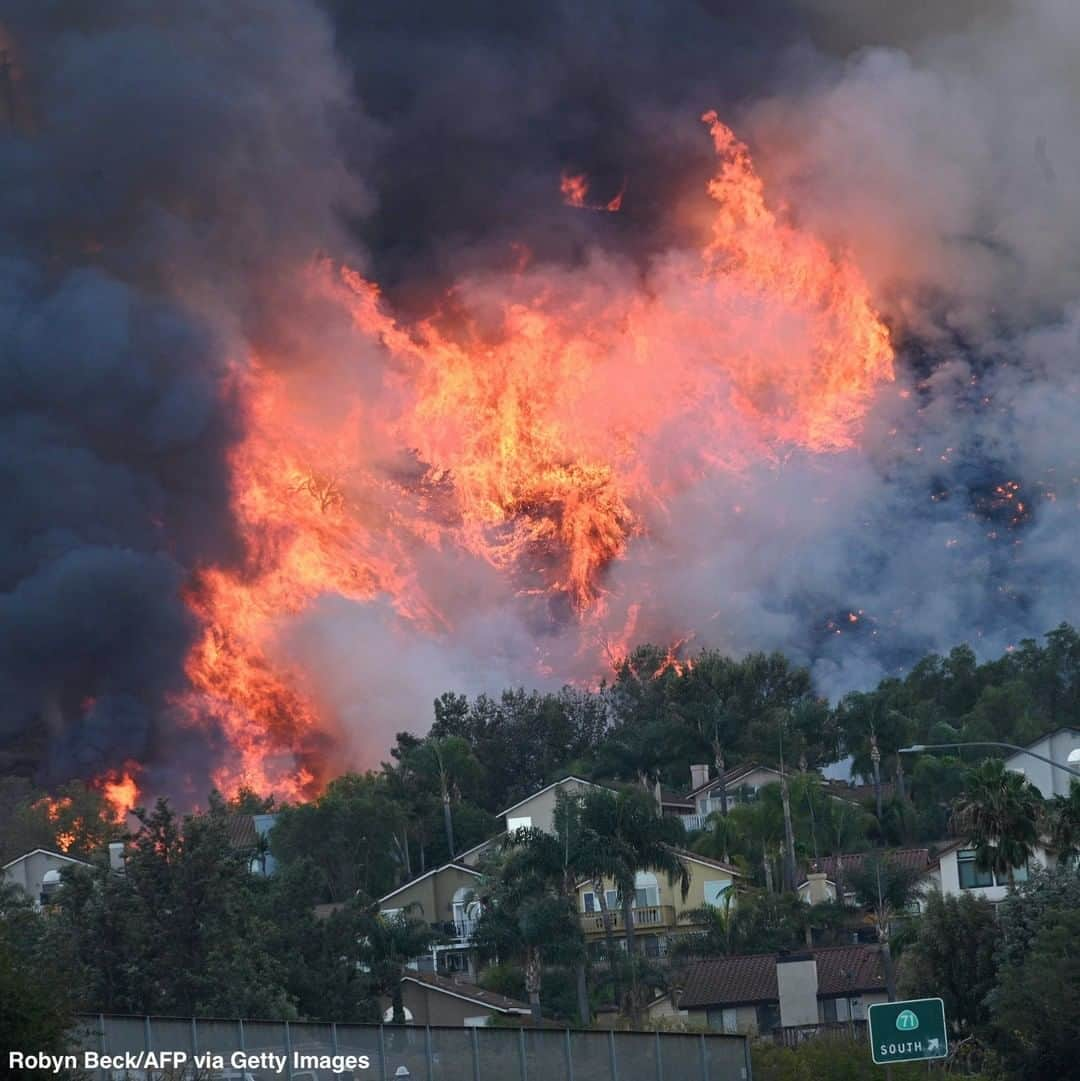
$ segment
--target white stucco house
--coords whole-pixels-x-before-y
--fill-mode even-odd
[[[975,852],[969,841],[957,840],[939,851],[936,862],[931,866],[930,881],[946,896],[959,896],[970,894],[997,903],[1005,899],[1008,893],[1008,880],[1004,876],[998,877],[992,872],[980,870],[975,862]],[[1053,865],[1053,856],[1041,845],[1036,848],[1028,865],[1014,871],[1014,882],[1019,883],[1026,881],[1031,870],[1038,866],[1047,867]]]
[[[1073,778],[1068,770],[1080,770],[1080,761],[1070,761],[1070,755],[1076,754],[1080,760],[1080,729],[1063,727],[1026,746],[1027,750],[1048,758],[1067,769],[1057,768],[1027,753],[1015,752],[1006,759],[1006,768],[1022,775],[1041,792],[1044,798],[1068,795]]]
[[[17,887],[39,906],[47,902],[49,896],[61,886],[63,870],[77,866],[90,867],[89,863],[64,854],[38,848],[10,861],[0,869],[0,880]]]

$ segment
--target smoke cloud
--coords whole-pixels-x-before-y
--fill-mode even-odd
[[[415,545],[412,571],[446,622],[423,630],[384,594],[366,602],[333,594],[276,621],[270,656],[300,669],[351,763],[376,762],[394,730],[425,728],[435,693],[595,678],[609,637],[632,624],[636,640],[786,652],[812,667],[823,694],[867,686],[927,651],[969,641],[984,656],[1076,616],[1079,450],[1070,408],[1078,390],[1080,135],[1073,120],[1080,13],[1066,0],[910,6],[837,0],[780,0],[755,7],[718,1],[517,8],[503,4],[189,3],[170,10],[129,0],[87,5],[13,0],[4,15],[11,76],[0,88],[0,326],[0,429],[6,514],[0,532],[0,752],[47,779],[93,773],[131,758],[147,763],[146,784],[175,789],[225,752],[220,727],[189,728],[175,704],[189,687],[183,664],[200,630],[181,593],[205,566],[255,574],[261,555],[242,540],[230,486],[230,457],[253,425],[236,378],[253,355],[279,375],[298,420],[399,408],[388,359],[299,284],[317,256],[345,262],[379,283],[403,322],[427,313],[451,286],[476,302],[512,295],[522,258],[580,294],[671,289],[665,274],[698,227],[714,160],[697,118],[712,107],[749,143],[771,202],[860,266],[897,345],[897,381],[878,392],[854,448],[822,454],[794,448],[687,479],[681,465],[698,452],[686,430],[663,429],[641,453],[644,468],[670,483],[665,500],[639,508],[642,527],[603,576],[609,611],[595,626],[528,595],[476,556]],[[361,422],[347,455],[391,484],[409,469],[409,450]],[[585,173],[599,202],[625,191],[620,214],[577,212],[562,205],[561,174]],[[352,493],[390,530],[379,484]],[[616,369],[608,380],[612,416],[627,410]]]

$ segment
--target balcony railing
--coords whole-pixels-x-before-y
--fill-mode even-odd
[[[432,925],[434,930],[445,938],[452,940],[456,943],[467,943],[472,941],[479,921],[472,919],[461,919],[459,920],[436,923]]]
[[[711,814],[696,814],[683,815],[679,817],[686,831],[690,832],[708,829],[710,824]]]
[[[847,1021],[825,1022],[810,1025],[779,1027],[774,1029],[772,1035],[775,1042],[784,1046],[793,1047],[808,1040],[823,1037],[845,1037],[858,1040],[865,1039],[867,1021],[863,1019],[852,1019]]]
[[[667,905],[636,907],[632,910],[634,930],[671,927],[675,925],[675,914],[673,906]],[[579,916],[582,928],[587,933],[604,934],[604,925],[602,915],[598,912],[593,913],[583,913]],[[625,929],[622,910],[620,908],[609,910],[613,929],[616,933],[623,933]]]

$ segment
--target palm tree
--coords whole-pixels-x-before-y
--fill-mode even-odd
[[[1064,864],[1075,860],[1080,854],[1080,783],[1072,781],[1068,796],[1057,796],[1051,802],[1048,814],[1051,843],[1055,849],[1058,861]]]
[[[558,851],[558,839],[535,829],[517,831],[500,863],[489,868],[482,913],[474,935],[474,943],[483,955],[501,957],[516,955],[522,959],[527,993],[534,1021],[543,1020],[541,995],[544,963],[548,961],[563,963],[584,963],[584,942],[574,903],[564,891],[565,872]]]
[[[857,903],[869,910],[868,918],[875,930],[882,954],[889,1000],[896,1001],[896,983],[891,951],[892,924],[896,916],[905,912],[921,895],[924,872],[921,868],[904,866],[885,855],[874,854],[847,870],[847,884],[855,894]]]
[[[970,839],[975,851],[976,866],[1008,879],[1010,892],[1015,888],[1015,869],[1025,866],[1038,843],[1043,804],[1041,793],[1020,774],[1006,768],[1002,759],[987,759],[968,772],[966,793],[956,802],[950,826],[955,835]]]
[[[373,908],[366,912],[361,924],[364,934],[360,951],[360,960],[368,966],[378,990],[391,998],[392,1005],[392,1023],[398,1026],[405,1023],[401,986],[402,976],[407,963],[425,952],[436,936],[428,924],[410,917],[409,911],[420,906],[414,905],[393,916],[384,915]]]

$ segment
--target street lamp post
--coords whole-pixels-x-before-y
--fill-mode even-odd
[[[994,747],[1007,749],[1013,752],[1025,754],[1040,760],[1073,776],[1080,780],[1080,770],[1067,766],[1048,757],[1019,746],[1008,743],[995,741],[966,741],[964,742],[936,744],[931,745],[917,744],[904,748],[900,748],[898,753],[903,754],[919,753],[941,749],[951,749],[969,747]],[[1071,754],[1069,760],[1074,760]]]

